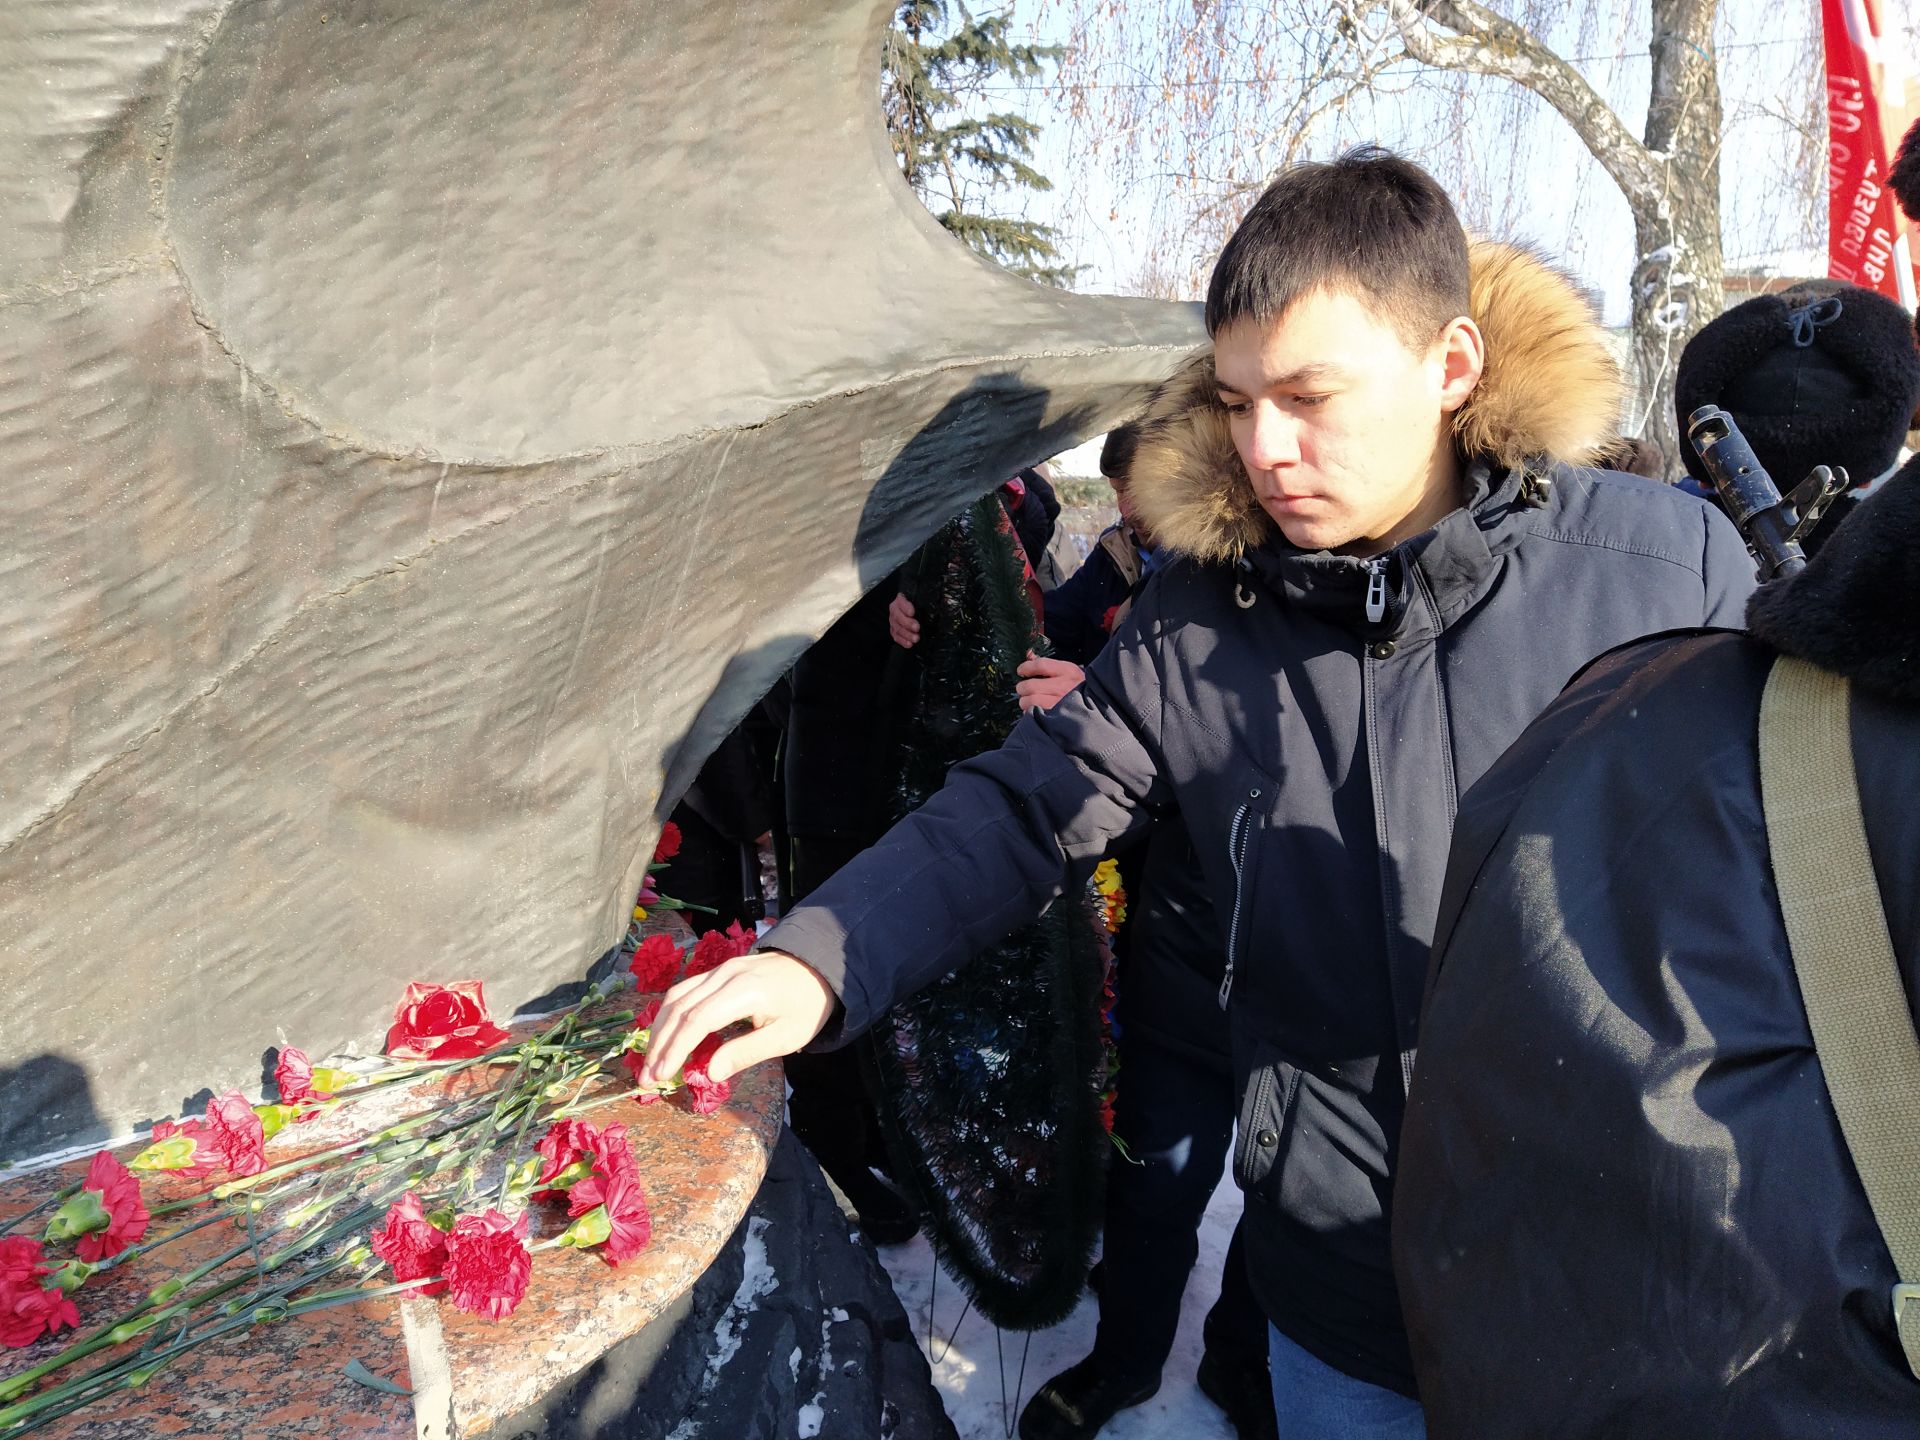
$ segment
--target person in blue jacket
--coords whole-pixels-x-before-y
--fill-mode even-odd
[[[1192,838],[1224,944],[1221,986],[1241,1103],[1234,1154],[1250,1280],[1266,1317],[1278,1432],[1284,1440],[1425,1435],[1389,1246],[1397,1141],[1456,802],[1586,662],[1621,643],[1667,630],[1740,623],[1755,570],[1727,518],[1679,490],[1579,463],[1618,431],[1621,391],[1606,339],[1574,285],[1524,250],[1467,240],[1450,201],[1429,174],[1401,157],[1366,149],[1281,173],[1250,210],[1217,259],[1205,308],[1211,344],[1169,381],[1144,414],[1131,480],[1140,515],[1171,555],[1069,695],[1023,717],[1002,747],[953,768],[944,788],[763,937],[760,950],[674,989],[657,1019],[642,1079],[668,1079],[705,1035],[745,1022],[710,1062],[716,1077],[799,1047],[842,1045],[882,1011],[1041,912],[1115,846],[1176,806]]]

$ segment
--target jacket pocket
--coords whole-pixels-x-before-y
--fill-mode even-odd
[[[1302,1072],[1264,1047],[1249,1075],[1240,1110],[1233,1169],[1236,1184],[1245,1192],[1273,1203],[1277,1198],[1278,1181]]]

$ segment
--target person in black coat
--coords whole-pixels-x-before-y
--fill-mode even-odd
[[[869,590],[796,661],[789,675],[789,701],[780,757],[786,850],[783,896],[801,902],[883,832],[884,744],[880,741],[889,653],[887,607],[895,587],[889,578]],[[873,1172],[888,1165],[884,1143],[859,1054],[853,1049],[793,1057],[788,1063],[790,1127],[856,1209],[862,1230],[878,1244],[903,1244],[919,1229],[912,1205]]]
[[[1920,1011],[1920,463],[1915,459],[1856,509],[1802,574],[1761,589],[1748,612],[1750,630],[1653,639],[1623,648],[1590,666],[1463,799],[1434,946],[1435,964],[1401,1145],[1393,1253],[1430,1433],[1437,1440],[1520,1440],[1524,1437],[1827,1436],[1880,1440],[1920,1435],[1920,1385],[1902,1352],[1889,1297],[1897,1276],[1835,1117],[1788,948],[1760,791],[1757,730],[1762,691],[1778,656],[1793,656],[1851,681],[1851,736],[1873,873],[1833,878],[1866,882],[1882,904],[1909,1012]]]
[[[1892,470],[1920,400],[1920,349],[1910,315],[1901,305],[1865,288],[1831,281],[1812,281],[1735,305],[1703,327],[1684,347],[1675,376],[1675,402],[1688,488],[1717,504],[1705,466],[1685,436],[1690,414],[1709,403],[1729,412],[1782,493],[1791,492],[1818,464],[1846,469],[1853,491],[1838,498],[1803,543],[1807,554],[1814,555],[1857,503],[1861,491]]]

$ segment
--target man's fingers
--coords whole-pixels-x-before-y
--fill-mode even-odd
[[[1025,677],[1059,677],[1072,676],[1077,679],[1081,673],[1080,667],[1062,659],[1035,657],[1031,655],[1017,667],[1016,673]]]
[[[678,1073],[688,1056],[706,1035],[748,1016],[740,1013],[721,1018],[726,1001],[722,997],[725,973],[731,961],[711,972],[681,983],[670,990],[650,1030],[648,1049],[640,1078],[643,1085],[665,1083]]]
[[[708,1036],[744,1020],[752,1023],[754,1030],[727,1043],[715,1054],[733,1057],[708,1072],[719,1080],[748,1064],[799,1050],[823,1029],[838,1002],[825,980],[803,961],[777,951],[764,951],[733,959],[708,974],[671,990],[655,1021],[641,1077],[643,1086],[668,1083],[679,1073],[692,1051]]]
[[[804,1043],[806,1037],[795,1043],[787,1043],[783,1033],[789,1028],[785,1022],[777,1021],[724,1042],[716,1051],[708,1067],[708,1075],[715,1081],[726,1080],[754,1065],[790,1054]]]

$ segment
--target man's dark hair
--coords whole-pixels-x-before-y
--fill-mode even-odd
[[[1469,270],[1466,237],[1450,199],[1426,170],[1377,146],[1352,149],[1332,162],[1305,164],[1285,170],[1266,189],[1226,243],[1213,270],[1205,305],[1205,323],[1210,336],[1241,319],[1270,324],[1300,298],[1319,288],[1347,289],[1372,305],[1412,349],[1424,349],[1448,322],[1469,312]]]
[[[1111,430],[1104,441],[1099,460],[1100,473],[1109,479],[1123,484],[1128,481],[1138,442],[1139,426],[1132,422],[1127,422]]]

